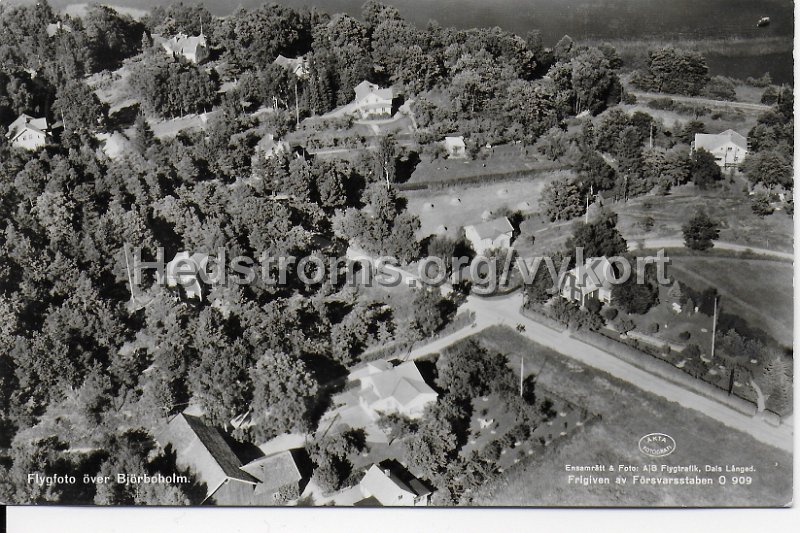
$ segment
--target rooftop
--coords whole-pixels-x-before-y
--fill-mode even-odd
[[[394,97],[394,92],[392,88],[381,89],[378,85],[371,83],[365,80],[360,83],[354,88],[356,99],[358,102],[371,94],[374,94],[381,99],[386,100],[392,100]]]
[[[241,467],[241,469],[252,476],[260,482],[255,491],[256,494],[271,492],[286,485],[298,482],[303,478],[298,468],[291,451],[287,450],[276,454],[255,460]]]
[[[729,142],[734,144],[744,150],[748,150],[747,138],[732,129],[729,129],[718,134],[695,134],[695,149],[704,149],[711,152]]]
[[[513,233],[513,227],[507,217],[501,217],[495,219],[489,220],[476,225],[471,226],[478,235],[480,239],[489,239],[493,240],[502,234]]]
[[[198,417],[181,413],[171,420],[164,431],[157,438],[158,442],[164,447],[170,444],[176,453],[178,461],[189,466],[207,486],[208,495],[212,494],[227,478],[253,484],[257,483],[258,479],[241,469],[241,462],[216,428],[207,425]]]

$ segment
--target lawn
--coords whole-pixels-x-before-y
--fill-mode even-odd
[[[720,312],[739,316],[753,326],[763,330],[783,345],[791,347],[793,339],[793,271],[792,264],[787,262],[717,257],[705,257],[673,256],[670,271],[671,275],[698,290],[711,286],[716,287],[720,294]]]
[[[668,293],[670,287],[659,285],[659,303],[653,307],[646,313],[642,315],[631,314],[627,315],[621,312],[620,316],[628,316],[636,325],[636,331],[643,333],[672,344],[678,345],[697,344],[701,349],[708,351],[711,338],[712,318],[700,312],[688,316],[683,313],[677,313],[673,311]],[[657,324],[659,329],[655,332],[650,332],[649,327],[653,324]],[[680,334],[687,331],[691,336],[687,339],[680,338]],[[695,287],[689,284],[698,290],[706,287]],[[699,305],[695,301],[695,306]]]
[[[640,237],[655,238],[681,236],[683,224],[702,209],[712,218],[720,223],[720,235],[719,240],[787,252],[793,251],[793,220],[781,211],[763,218],[756,216],[752,211],[749,196],[741,192],[745,182],[737,176],[735,184],[725,183],[721,189],[710,191],[702,191],[690,184],[676,188],[667,196],[643,196],[631,199],[627,202],[608,203],[608,207],[619,214],[618,227],[625,238],[630,241]],[[648,232],[642,226],[644,220],[651,216],[655,222]]]
[[[605,207],[618,214],[617,227],[632,249],[638,249],[641,239],[672,238],[682,239],[682,226],[701,209],[720,224],[720,240],[752,247],[765,248],[783,252],[792,252],[794,238],[792,218],[780,211],[762,218],[755,215],[750,206],[750,197],[742,191],[744,184],[742,177],[736,177],[734,183],[726,182],[720,189],[709,191],[698,190],[694,185],[686,185],[675,188],[672,193],[666,196],[649,195],[632,198],[627,202],[606,200]],[[553,223],[537,213],[523,224],[521,242],[536,238],[533,246],[527,245],[517,249],[521,253],[541,252],[560,248],[572,232],[574,222],[583,221],[582,217],[573,221]],[[590,209],[590,219],[597,209],[595,204]],[[648,228],[645,223],[651,219],[652,226]]]
[[[408,200],[408,209],[419,217],[421,224],[418,236],[423,237],[437,233],[445,233],[453,237],[457,236],[459,229],[463,226],[482,222],[484,213],[492,217],[504,208],[529,214],[538,209],[539,198],[544,185],[556,179],[570,174],[564,171],[557,171],[538,176],[532,180],[513,180],[497,182],[476,186],[465,186],[451,187],[437,191],[408,191],[403,193]]]
[[[531,146],[507,144],[495,146],[490,149],[485,149],[485,157],[479,157],[475,159],[463,158],[438,158],[432,159],[428,156],[424,156],[422,161],[417,165],[407,183],[423,183],[445,181],[474,176],[509,173],[519,171],[539,170],[543,168],[554,168],[555,162],[541,160]]]
[[[519,336],[512,329],[496,327],[481,333],[478,337],[491,349],[500,351],[512,358],[524,357],[526,372],[538,373],[537,383],[578,405],[600,415],[602,419],[548,449],[542,458],[533,458],[481,488],[476,496],[475,504],[493,506],[779,506],[790,504],[792,497],[792,456],[729,428],[708,417],[648,393],[609,375],[578,364],[568,358]],[[751,485],[686,486],[618,485],[569,485],[565,465],[593,465],[598,463],[613,465],[626,464],[640,467],[646,464],[683,465],[721,465],[755,466]],[[638,448],[639,438],[654,431],[671,435],[677,443],[676,451],[666,458],[653,460],[641,454]]]
[[[507,471],[529,456],[537,456],[542,454],[548,446],[559,440],[566,439],[578,428],[582,427],[591,417],[589,413],[565,400],[540,389],[538,395],[549,401],[551,405],[541,424],[533,430],[529,438],[521,441],[506,442],[505,435],[510,433],[518,423],[497,393],[473,399],[473,411],[470,427],[469,439],[460,452],[463,457],[469,458],[473,451],[481,451],[494,440],[500,443],[502,448],[497,464],[501,471]],[[518,376],[519,365],[510,361],[512,368]]]
[[[704,108],[710,111],[695,119],[694,114],[681,113],[670,110],[656,109],[649,106],[644,101],[636,104],[620,104],[627,113],[632,114],[638,111],[646,113],[663,122],[666,127],[673,128],[677,124],[684,124],[692,120],[700,120],[705,126],[708,133],[718,133],[731,128],[745,136],[756,123],[758,118],[763,111],[712,108],[697,104],[696,108]],[[688,106],[692,104],[682,104]]]

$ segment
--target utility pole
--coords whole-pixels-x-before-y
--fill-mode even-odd
[[[125,259],[126,263],[126,269],[130,286],[131,298],[135,309],[136,303],[135,293],[134,286],[134,280],[131,273],[131,268],[130,264],[128,246],[126,241],[123,246]]]
[[[624,176],[624,200],[627,204],[628,198],[628,177],[627,172]]]
[[[522,399],[523,393],[523,387],[524,365],[524,358],[521,354],[520,357],[520,396]]]
[[[589,225],[588,224],[588,220],[589,200],[590,196],[591,195],[587,194],[586,201],[585,220],[585,224]]]
[[[651,122],[650,126],[649,145],[650,149],[654,148],[653,147],[653,125]]]
[[[297,80],[297,76],[295,75],[294,85],[295,101],[296,121],[296,125],[299,126],[299,101],[298,97]]]
[[[718,312],[717,311],[717,301],[718,297],[715,295],[714,302],[714,310],[712,328],[711,352],[711,358],[713,361],[715,350],[715,338],[717,319]]]

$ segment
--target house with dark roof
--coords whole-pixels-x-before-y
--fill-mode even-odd
[[[46,117],[35,118],[29,115],[23,113],[9,125],[7,136],[10,144],[15,147],[27,150],[35,150],[47,144],[51,139],[49,126]]]
[[[365,498],[353,504],[357,506],[427,506],[432,492],[426,485],[407,470],[402,464],[395,460],[387,460],[377,464],[373,464],[367,471],[364,477],[359,484],[359,488]]]
[[[156,439],[162,447],[174,449],[177,467],[191,471],[208,488],[204,503],[232,506],[275,505],[286,503],[300,496],[300,484],[304,477],[298,467],[293,450],[283,451],[243,464],[219,430],[206,424],[198,417],[182,413],[172,419]]]
[[[473,248],[478,255],[483,254],[488,250],[498,248],[510,248],[513,235],[513,227],[507,217],[499,217],[479,224],[466,226],[464,228],[466,237],[470,242]]]
[[[748,154],[748,145],[747,138],[732,129],[729,129],[719,134],[696,134],[692,146],[693,150],[703,149],[709,152],[714,156],[716,164],[722,168],[734,168],[740,166]]]
[[[175,452],[177,465],[192,472],[207,487],[206,502],[222,505],[248,505],[259,480],[242,469],[242,463],[217,429],[207,425],[198,417],[181,413],[171,420],[164,431],[157,437],[157,441],[166,449],[169,445]]]

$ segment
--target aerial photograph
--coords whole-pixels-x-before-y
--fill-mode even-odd
[[[794,3],[790,0],[131,0],[81,3],[70,0],[0,0],[0,504],[13,506],[454,507],[786,508],[793,503],[794,145]]]

